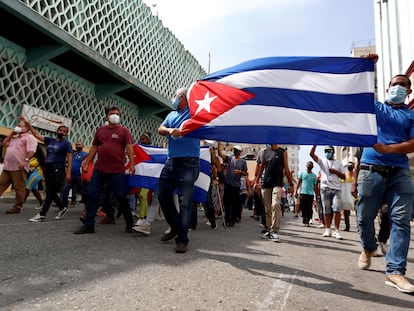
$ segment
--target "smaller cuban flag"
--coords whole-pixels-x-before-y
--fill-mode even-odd
[[[188,91],[191,118],[181,125],[182,134],[197,138],[248,143],[268,143],[306,145],[369,146],[377,143],[377,128],[374,104],[374,61],[363,58],[341,57],[271,57],[260,59],[254,59],[209,75],[194,83]]]
[[[145,188],[153,190],[157,190],[159,177],[167,159],[168,149],[159,147],[136,144],[134,146],[134,153],[135,175],[129,176],[128,181],[128,186],[132,188]],[[196,202],[205,203],[210,184],[211,164],[211,155],[208,146],[204,147],[200,147],[200,173],[198,179],[196,180],[193,195],[193,201]],[[128,164],[124,167],[129,168]]]

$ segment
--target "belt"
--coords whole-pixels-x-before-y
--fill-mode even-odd
[[[360,165],[360,170],[366,170],[380,174],[382,177],[387,178],[393,177],[399,170],[401,168],[392,166],[371,165]]]
[[[190,160],[197,160],[200,158],[198,157],[178,157],[174,158],[170,158],[169,160],[174,163],[175,162],[184,162]]]
[[[375,172],[389,172],[394,171],[400,168],[392,166],[373,165],[360,165],[360,169],[363,170],[367,170]]]

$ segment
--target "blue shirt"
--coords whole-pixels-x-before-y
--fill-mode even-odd
[[[65,166],[66,162],[66,157],[68,153],[72,153],[72,145],[66,140],[65,139],[58,141],[54,138],[50,137],[44,137],[44,141],[47,146],[46,151],[47,155],[46,160],[46,165],[58,165]]]
[[[378,142],[386,144],[392,144],[404,142],[414,137],[414,111],[410,110],[405,104],[403,107],[393,107],[386,103],[376,102],[375,104],[378,134]],[[361,159],[361,163],[388,166],[392,166],[409,169],[408,158],[406,154],[399,154],[395,153],[387,154],[381,154],[377,152],[371,147],[364,147]]]
[[[83,160],[87,155],[88,153],[84,151],[79,152],[75,151],[74,151],[72,155],[72,166],[71,175],[72,177],[81,175],[81,164]]]
[[[314,186],[316,185],[317,181],[317,176],[313,173],[309,173],[306,171],[304,171],[299,174],[299,179],[301,179],[302,180],[300,194],[313,195],[314,195]]]
[[[175,138],[168,134],[168,158],[187,157],[200,157],[200,139],[183,136]],[[181,111],[173,111],[169,113],[165,119],[162,124],[163,125],[169,128],[179,128],[184,121],[190,119],[190,111],[188,107]]]

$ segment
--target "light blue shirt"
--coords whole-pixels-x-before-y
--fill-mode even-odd
[[[200,157],[200,139],[183,136],[175,138],[168,134],[168,158],[187,157]],[[165,119],[162,124],[163,125],[169,128],[179,128],[184,121],[190,119],[190,114],[189,107],[181,111],[173,111],[169,113]]]

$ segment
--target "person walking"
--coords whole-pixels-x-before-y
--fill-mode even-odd
[[[313,166],[313,162],[308,161],[306,165],[307,170],[300,173],[298,179],[298,184],[296,190],[296,198],[300,192],[300,208],[302,215],[303,220],[303,224],[308,227],[310,226],[310,221],[312,220],[313,210],[313,203],[315,195],[315,190],[317,183],[317,176],[312,172]]]
[[[241,176],[248,176],[247,167],[247,163],[245,159],[241,158],[242,147],[236,144],[233,148],[233,156],[229,156],[223,153],[223,146],[219,141],[218,146],[218,152],[219,156],[223,159],[223,162],[227,164],[227,168],[225,178],[224,196],[225,218],[226,226],[230,227],[234,226],[240,214],[242,204],[241,203],[240,198]]]
[[[42,196],[39,190],[39,183],[41,183],[43,179],[43,173],[45,165],[45,159],[46,157],[41,146],[40,147],[39,143],[36,149],[36,152],[29,162],[29,175],[26,181],[25,203],[31,191],[38,201],[40,206],[35,209],[40,209],[43,205],[43,201]]]
[[[3,169],[0,175],[0,196],[12,185],[15,191],[15,198],[14,205],[5,212],[8,214],[16,214],[21,212],[25,198],[25,186],[27,177],[29,170],[29,163],[30,159],[35,153],[37,146],[37,141],[32,135],[28,133],[28,128],[25,123],[20,121],[18,125],[10,133],[3,141],[3,145],[7,147],[4,159]]]
[[[68,206],[68,201],[69,193],[71,190],[71,201],[70,205],[73,207],[77,204],[76,199],[78,193],[83,193],[82,187],[81,170],[81,164],[83,160],[87,155],[88,153],[83,150],[84,145],[82,141],[77,141],[75,145],[75,149],[72,155],[72,162],[71,179],[69,182],[65,182],[61,191],[60,198],[64,206]]]
[[[46,145],[46,157],[44,174],[46,190],[46,196],[42,208],[39,213],[28,220],[31,222],[41,222],[45,221],[47,212],[48,212],[53,201],[54,201],[59,209],[58,213],[55,217],[56,220],[62,219],[67,212],[67,206],[64,206],[58,194],[61,190],[64,181],[70,181],[71,177],[72,157],[72,145],[65,138],[69,132],[69,128],[64,125],[59,126],[56,131],[56,138],[44,136],[37,132],[29,122],[22,116],[20,118],[28,127],[35,137]]]
[[[106,184],[107,184],[119,202],[119,208],[124,217],[126,224],[125,232],[132,233],[133,219],[127,196],[127,187],[125,171],[125,152],[129,160],[129,174],[135,174],[135,169],[133,147],[133,139],[130,130],[126,127],[120,125],[120,109],[115,106],[106,109],[106,114],[109,124],[99,127],[95,133],[93,142],[89,153],[82,162],[82,170],[87,171],[91,162],[93,162],[98,153],[98,158],[95,163],[91,179],[88,188],[88,192],[86,206],[86,217],[83,221],[84,224],[77,230],[72,233],[77,234],[95,233],[95,217],[99,206],[100,198]]]
[[[341,162],[334,159],[335,150],[333,146],[329,146],[324,149],[324,151],[326,158],[322,159],[315,154],[316,146],[314,145],[310,151],[310,156],[320,167],[321,171],[320,188],[322,205],[323,209],[325,229],[323,236],[328,237],[332,236],[339,240],[343,239],[339,231],[341,215],[341,208],[342,204],[341,197],[341,179],[345,179],[344,169]],[[335,230],[332,234],[331,229],[332,217],[334,221]]]
[[[390,241],[388,250],[385,257],[386,267],[385,271],[386,277],[386,285],[396,288],[399,292],[414,293],[414,286],[406,278],[407,257],[410,241],[411,220],[414,197],[414,187],[409,165],[407,154],[414,151],[414,111],[410,110],[405,103],[406,97],[412,93],[410,80],[408,76],[400,74],[392,77],[387,90],[387,98],[385,102],[375,102],[375,109],[378,131],[378,143],[370,147],[364,147],[360,161],[355,173],[358,196],[358,220],[361,245],[363,249],[358,260],[359,269],[368,270],[371,264],[371,258],[376,252],[377,246],[375,238],[374,221],[383,202],[383,198],[386,198],[390,220]],[[378,55],[372,54],[367,57],[377,59]]]
[[[158,199],[166,221],[170,227],[170,231],[162,236],[161,241],[168,241],[174,238],[176,243],[175,250],[178,253],[186,253],[189,241],[188,232],[191,220],[192,196],[193,196],[194,184],[199,175],[200,165],[200,140],[181,135],[180,127],[182,123],[190,118],[190,112],[186,88],[181,88],[176,91],[172,104],[174,111],[169,113],[158,129],[159,134],[168,138],[168,157],[159,177],[158,191]],[[178,197],[179,206],[175,206],[174,193],[177,193]]]
[[[278,233],[280,227],[281,209],[280,201],[281,202],[282,187],[284,186],[283,178],[286,176],[288,180],[289,187],[288,192],[292,194],[294,185],[293,181],[293,177],[288,165],[288,156],[286,150],[280,147],[276,144],[271,144],[269,148],[265,149],[256,175],[254,183],[258,183],[259,179],[261,178],[262,189],[261,190],[263,202],[265,208],[266,220],[266,229],[260,238],[269,239],[274,242],[281,242]]]

